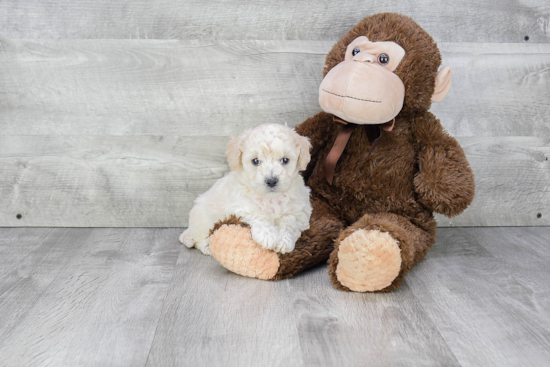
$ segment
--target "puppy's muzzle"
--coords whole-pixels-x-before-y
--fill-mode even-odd
[[[270,177],[265,180],[265,184],[271,189],[275,188],[277,186],[279,179],[275,177]]]

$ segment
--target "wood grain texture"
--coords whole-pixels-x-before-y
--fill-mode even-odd
[[[300,338],[300,344],[305,365],[324,366],[408,366],[412,364],[422,366],[459,366],[458,362],[437,329],[424,312],[412,289],[406,285],[391,294],[371,294],[343,293],[331,287],[325,287],[329,280],[327,268],[324,266],[288,280],[295,298],[293,312]]]
[[[20,278],[11,287],[0,294],[1,303],[6,310],[20,307],[20,298],[31,300],[33,305],[13,314],[21,314],[13,321],[12,314],[3,314],[2,319],[8,318],[9,327],[1,328],[0,354],[2,366],[46,366],[77,365],[82,366],[141,365],[145,363],[175,264],[180,248],[177,244],[177,231],[162,229],[56,229],[5,229],[1,232],[8,243],[0,248],[2,259],[6,256],[16,259],[9,266]],[[35,289],[24,285],[34,280],[50,282],[44,289]],[[40,249],[48,245],[50,249],[45,258]],[[59,234],[57,242],[51,243],[55,234]],[[37,237],[38,232],[48,236],[44,238]],[[27,251],[35,246],[38,251]]]
[[[287,282],[265,282],[243,277],[230,273],[219,265],[213,258],[207,257],[196,251],[182,248],[170,290],[165,301],[163,311],[151,349],[148,361],[149,366],[178,365],[202,365],[223,366],[232,364],[236,366],[257,366],[270,365],[274,366],[303,365],[299,359],[300,349],[298,335],[291,313],[291,300],[284,295],[292,296]]]
[[[331,287],[326,264],[281,282],[267,282],[238,276],[225,270],[210,258],[177,243],[178,229],[0,228],[0,366],[182,366],[386,366],[546,366],[550,357],[550,289],[547,264],[550,259],[547,249],[550,228],[509,227],[505,228],[439,228],[437,242],[426,258],[414,268],[401,288],[388,294],[364,294],[340,292]]]
[[[319,110],[317,90],[320,82],[325,55],[329,47],[328,43],[315,42],[310,45],[301,41],[238,41],[221,43],[201,41],[95,40],[62,41],[15,41],[3,42],[5,52],[0,54],[0,134],[17,135],[81,135],[174,134],[190,136],[226,136],[239,133],[246,128],[269,122],[296,124]]]
[[[529,259],[529,252],[540,245],[532,241],[535,236],[539,242],[548,235],[548,228],[537,229],[509,228],[503,231],[490,229],[465,229],[442,229],[438,230],[438,242],[425,260],[411,272],[406,282],[414,291],[416,296],[429,318],[437,325],[440,333],[462,366],[547,366],[550,359],[550,335],[548,306],[548,282],[544,287],[542,296],[533,293],[532,285],[525,281],[525,270],[521,271],[514,264],[519,260],[508,250],[496,257],[484,247],[489,242],[497,254],[499,246],[516,247],[516,253],[523,263]],[[535,278],[543,276],[534,265],[528,272]],[[548,263],[548,254],[542,258]],[[524,238],[526,232],[531,235]]]
[[[32,0],[28,1],[5,1],[0,3],[0,34],[9,38],[85,38],[214,39],[291,39],[314,40],[336,39],[365,16],[381,12],[398,12],[412,17],[439,41],[492,42],[521,42],[527,34],[532,42],[548,42],[550,38],[550,9],[546,0],[532,0],[528,2],[516,0],[484,1],[469,0],[460,2],[445,0],[413,1],[405,2],[393,0],[381,2],[353,0],[335,1],[282,1],[274,2],[266,0],[244,2],[213,0],[197,2],[191,1],[159,0],[152,2],[143,0],[133,1],[86,1],[53,0],[45,1]]]
[[[92,233],[93,229],[55,229],[22,228],[18,229],[1,229],[0,236],[0,316],[0,346],[8,340],[13,330],[32,310],[39,298],[44,294],[67,264],[78,252],[81,246]],[[78,239],[74,234],[78,234]]]
[[[181,227],[186,225],[189,211],[196,196],[205,191],[228,170],[225,155],[225,149],[229,138],[223,137],[139,136],[61,136],[55,137],[33,136],[1,136],[0,165],[4,174],[0,178],[0,195],[3,204],[0,210],[1,223],[8,226],[145,227]],[[21,214],[23,218],[17,220],[17,214]]]
[[[532,137],[495,137],[491,138],[479,137],[467,137],[458,139],[464,149],[475,175],[476,189],[476,195],[472,204],[463,214],[454,218],[448,218],[441,215],[437,215],[438,226],[550,226],[550,211],[548,210],[550,201],[550,188],[548,184],[550,180],[550,136]]]
[[[218,42],[158,40],[48,40],[42,41],[0,40],[0,156],[2,171],[0,175],[0,226],[129,226],[133,227],[186,226],[188,212],[195,197],[207,189],[227,171],[223,153],[230,136],[265,122],[286,122],[292,126],[319,111],[317,93],[324,57],[333,42],[319,41],[227,41]],[[445,64],[454,69],[454,84],[446,100],[431,109],[446,128],[463,144],[476,175],[477,195],[472,207],[463,215],[451,220],[438,216],[441,226],[550,225],[548,189],[549,176],[550,98],[550,44],[490,44],[442,43],[441,47]]]
[[[0,135],[102,135],[171,134],[193,136],[229,136],[265,122],[286,123],[293,126],[319,111],[318,92],[325,56],[334,42],[318,41],[225,41],[221,42],[156,40],[50,40],[38,41],[0,40],[3,47],[0,53]],[[443,56],[443,65],[453,68],[453,85],[446,100],[431,109],[453,135],[460,136],[550,136],[550,127],[544,122],[550,120],[550,44],[478,44],[444,43],[440,45]]]
[[[224,151],[230,137],[132,136],[121,137],[73,136],[46,137],[40,136],[0,136],[0,165],[4,174],[0,179],[0,196],[4,204],[0,209],[0,226],[63,226],[86,227],[90,226],[173,227],[187,226],[189,213],[195,197],[209,188],[228,171]],[[549,226],[550,220],[548,183],[550,178],[550,142],[543,138],[527,137],[477,138],[465,137],[458,139],[464,148],[474,172],[477,186],[474,202],[462,215],[451,219],[441,216],[436,217],[440,226],[489,226],[510,225]],[[17,219],[16,214],[22,214],[22,219]]]
[[[509,231],[505,228],[501,227],[492,227],[490,228],[473,228],[468,233],[469,237],[475,239],[478,243],[496,258],[506,263],[508,269],[514,274],[514,278],[526,288],[530,289],[535,297],[547,298],[545,302],[537,302],[537,307],[540,307],[541,312],[550,315],[550,294],[548,284],[550,277],[550,268],[548,264],[550,260],[550,255],[548,251],[548,247],[550,243],[550,227],[538,228],[524,228],[520,230],[515,230]]]
[[[331,286],[325,265],[291,279],[278,282],[266,282],[239,276],[224,269],[211,258],[204,256],[196,251],[183,248],[149,356],[148,366],[178,365],[182,363],[190,365],[249,366],[389,366],[409,366],[412,360],[423,366],[458,366],[457,361],[435,327],[424,314],[411,289],[406,287],[390,295],[354,294],[339,292]]]

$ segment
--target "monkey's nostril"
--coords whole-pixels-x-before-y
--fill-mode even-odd
[[[373,57],[366,57],[361,60],[360,61],[364,63],[371,63],[375,62],[375,58],[374,60]]]
[[[266,185],[272,188],[276,186],[278,182],[278,178],[272,177],[265,180]]]

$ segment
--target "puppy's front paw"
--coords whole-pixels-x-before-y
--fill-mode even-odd
[[[191,248],[194,246],[194,243],[191,237],[191,234],[188,228],[180,235],[179,240],[180,242],[186,246],[186,247]]]
[[[287,233],[283,233],[280,237],[278,245],[276,246],[274,250],[283,254],[290,252],[294,250],[296,241],[297,239],[293,236]]]
[[[276,245],[278,241],[278,233],[277,229],[273,226],[253,226],[251,229],[252,239],[257,243],[266,249],[273,250]]]
[[[205,255],[211,256],[211,253],[209,245],[210,241],[210,237],[206,239],[201,241],[195,244],[195,247],[198,249]]]

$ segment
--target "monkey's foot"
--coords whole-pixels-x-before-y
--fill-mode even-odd
[[[278,253],[263,248],[252,239],[250,228],[244,223],[233,217],[228,220],[221,222],[213,229],[210,240],[210,250],[214,259],[227,269],[235,273],[243,276],[256,278],[264,280],[269,280],[274,278],[278,271],[280,266]]]
[[[401,267],[401,251],[397,241],[388,233],[377,230],[371,230],[359,229],[342,239],[331,256],[330,262],[337,263],[335,272],[331,272],[332,283],[339,288],[359,292],[371,292],[380,291],[390,286],[400,273]]]
[[[312,219],[308,230],[303,232],[301,237],[296,241],[294,250],[284,254],[265,249],[253,241],[249,226],[233,215],[228,218],[216,223],[210,233],[210,249],[213,257],[225,268],[240,275],[266,280],[276,281],[288,278],[304,270],[326,262],[334,248],[334,240],[343,227],[342,223],[334,219],[326,218]]]

